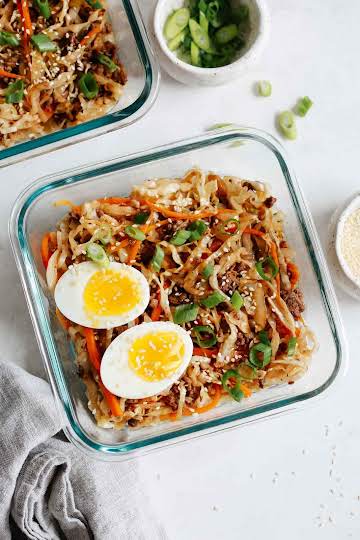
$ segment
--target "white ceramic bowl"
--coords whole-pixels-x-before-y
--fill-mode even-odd
[[[269,27],[269,14],[264,0],[232,0],[233,5],[244,4],[248,5],[250,18],[251,28],[250,36],[246,45],[239,53],[238,58],[230,64],[219,68],[203,68],[190,65],[179,59],[174,52],[169,50],[164,34],[164,25],[169,15],[175,10],[184,6],[185,0],[158,0],[154,16],[154,28],[157,44],[157,50],[162,67],[174,78],[180,82],[190,85],[195,85],[212,86],[225,84],[233,81],[243,74],[250,66],[254,65],[259,58],[264,48],[268,33]]]
[[[341,242],[343,234],[345,224],[349,216],[355,211],[360,208],[360,192],[351,197],[347,202],[345,206],[343,207],[339,217],[336,229],[335,247],[337,256],[341,267],[343,271],[347,277],[357,289],[358,293],[360,293],[360,280],[356,278],[349,267],[347,262],[342,253],[341,246]]]

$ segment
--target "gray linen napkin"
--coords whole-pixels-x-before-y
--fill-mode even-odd
[[[10,514],[19,529],[29,538],[37,540],[55,540],[59,539],[80,540],[166,540],[166,534],[151,513],[146,496],[140,488],[135,461],[120,463],[107,463],[91,460],[79,452],[59,433],[61,426],[49,385],[43,380],[33,376],[20,368],[0,360],[0,539],[5,540],[11,539],[10,524]]]

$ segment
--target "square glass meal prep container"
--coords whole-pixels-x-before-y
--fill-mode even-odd
[[[315,230],[308,209],[298,185],[285,160],[282,147],[272,137],[256,130],[239,128],[234,130],[213,132],[206,135],[90,166],[66,172],[37,181],[23,192],[14,206],[10,223],[10,237],[42,355],[57,403],[65,422],[65,431],[69,439],[82,449],[102,459],[120,460],[159,446],[242,424],[292,409],[301,408],[304,402],[320,394],[333,383],[344,363],[344,343],[342,327],[333,289]],[[68,199],[75,204],[106,196],[128,194],[132,186],[150,178],[181,176],[192,166],[199,166],[203,169],[269,183],[279,208],[285,212],[286,220],[285,231],[290,244],[296,251],[296,259],[301,271],[301,284],[307,305],[305,318],[317,337],[319,347],[305,376],[291,385],[286,384],[261,391],[240,403],[228,400],[206,413],[184,418],[174,422],[162,422],[154,426],[134,429],[112,430],[97,427],[89,410],[83,384],[76,372],[74,355],[65,334],[56,319],[54,303],[46,288],[45,275],[40,256],[40,242],[44,233],[54,229],[56,223],[65,214],[64,208],[54,207],[53,203],[60,199]]]
[[[111,22],[118,55],[124,67],[128,77],[123,93],[119,101],[109,113],[93,120],[30,140],[16,144],[8,148],[0,150],[0,168],[65,146],[89,139],[108,132],[116,130],[131,124],[147,113],[156,99],[160,77],[160,71],[148,39],[136,0],[106,0],[106,5]]]

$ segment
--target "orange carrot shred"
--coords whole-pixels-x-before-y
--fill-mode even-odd
[[[194,221],[198,219],[209,217],[216,215],[216,212],[204,210],[204,211],[196,213],[190,213],[176,212],[163,207],[157,205],[147,200],[142,201],[153,210],[158,212],[167,217],[181,220],[185,220]]]
[[[65,330],[69,330],[67,329],[71,326],[71,322],[62,314],[58,308],[56,308],[56,315],[58,319],[60,324],[63,328]]]
[[[86,339],[86,343],[90,362],[98,373],[100,371],[101,357],[95,338],[95,334],[92,328],[83,327],[83,332]]]
[[[90,40],[91,40],[101,31],[101,27],[100,25],[96,25],[88,32],[80,42],[80,46],[86,46]]]
[[[24,79],[24,76],[9,72],[2,69],[0,69],[0,77],[4,77],[18,79]]]
[[[215,357],[218,351],[217,349],[207,349],[199,347],[195,347],[193,350],[193,355],[196,356],[205,356],[209,358]]]
[[[119,398],[111,393],[104,385],[100,379],[98,383],[102,391],[104,396],[113,416],[122,416],[123,412],[120,406]]]
[[[43,264],[45,269],[47,268],[50,257],[50,249],[49,247],[50,233],[46,233],[43,237],[41,243],[41,256]]]
[[[112,204],[125,205],[123,206],[131,205],[132,200],[131,198],[115,197],[109,197],[107,198],[97,199],[98,202],[103,204],[104,203]]]
[[[245,228],[244,231],[244,233],[250,234],[255,236],[262,237],[266,234],[265,233],[259,230],[252,228]]]
[[[300,278],[300,275],[298,267],[293,263],[292,262],[288,262],[287,264],[287,268],[288,274],[290,271],[290,283],[292,288],[295,288]]]
[[[275,263],[279,270],[279,261],[277,253],[276,244],[272,242],[270,247],[271,255]],[[277,293],[278,300],[280,297],[281,286],[280,277],[280,272],[278,271],[276,275]]]

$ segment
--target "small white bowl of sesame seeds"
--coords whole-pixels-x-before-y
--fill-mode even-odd
[[[335,248],[338,260],[343,271],[346,276],[360,293],[360,193],[355,193],[342,209],[336,226]]]

